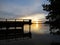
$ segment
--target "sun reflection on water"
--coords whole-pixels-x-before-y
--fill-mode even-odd
[[[37,24],[39,23],[35,24],[32,24],[31,27],[31,32],[34,33],[40,34],[43,33],[42,26],[42,24]],[[27,32],[29,32],[29,25],[25,25],[24,27],[24,31]]]
[[[32,24],[31,29],[32,32],[35,33],[39,34],[41,29],[42,29],[42,25],[37,23],[38,24]]]

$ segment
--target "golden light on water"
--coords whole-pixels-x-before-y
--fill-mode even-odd
[[[32,33],[40,34],[43,33],[41,29],[42,29],[42,24],[32,24],[31,29]]]
[[[42,27],[43,29],[42,24],[32,24],[31,27],[31,32],[34,33],[39,34],[43,34],[43,32]],[[24,31],[27,32],[29,32],[29,25],[25,25],[24,27]]]
[[[36,34],[42,34],[49,33],[49,26],[44,25],[46,24],[41,24],[35,23],[37,24],[32,24],[31,27],[31,33]],[[24,28],[24,32],[27,32],[28,34],[29,30],[29,25],[25,25]]]
[[[39,26],[37,21],[36,24],[37,22],[36,27],[38,27]]]

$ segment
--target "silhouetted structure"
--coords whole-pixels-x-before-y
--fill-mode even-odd
[[[8,39],[19,38],[30,37],[31,39],[31,20],[29,19],[21,19],[9,20],[7,19],[3,21],[1,19],[0,22],[0,40],[4,39]],[[28,33],[24,33],[24,25],[25,25],[28,24],[29,26],[29,32]]]
[[[60,34],[60,5],[59,7],[60,3],[60,0],[47,0],[51,3],[49,4],[43,4],[43,8],[45,9],[42,9],[49,12],[48,16],[46,16],[46,19],[50,19],[49,20],[50,29],[51,33],[57,30],[58,30]]]

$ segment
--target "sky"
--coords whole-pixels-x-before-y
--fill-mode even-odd
[[[46,0],[0,0],[0,18],[17,18],[29,16],[32,17],[33,15],[33,17],[38,15],[39,14],[44,16],[47,15],[47,12],[43,11],[43,9],[42,4],[47,3],[49,2]],[[41,17],[42,16],[38,17],[41,18]]]

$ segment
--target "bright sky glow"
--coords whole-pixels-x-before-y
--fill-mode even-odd
[[[44,3],[48,3],[47,0],[0,0],[0,18],[20,18],[20,17],[23,17],[27,19],[32,19],[33,20],[41,19],[45,17],[45,15],[47,15],[47,12],[43,11],[43,7],[42,7],[42,4],[44,4]],[[26,16],[26,17],[25,17]]]
[[[20,19],[31,19],[33,23],[35,20],[37,24],[39,20],[40,21],[44,21],[42,22],[46,21],[45,16],[44,14],[34,14],[34,15],[22,17],[17,18]]]

